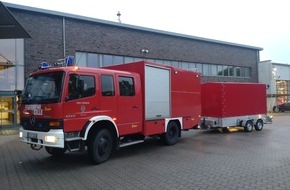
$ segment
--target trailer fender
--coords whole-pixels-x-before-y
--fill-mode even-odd
[[[119,136],[119,134],[117,126],[113,119],[111,117],[107,116],[103,115],[105,116],[97,116],[93,117],[90,119],[89,120],[84,130],[84,134],[82,140],[87,140],[88,134],[90,130],[93,126],[95,124],[98,122],[103,121],[107,121],[113,124],[118,138]]]

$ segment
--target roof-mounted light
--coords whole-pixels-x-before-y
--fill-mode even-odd
[[[58,60],[54,63],[51,65],[47,63],[49,62],[42,62],[39,67],[40,70],[42,70],[54,67],[63,67],[72,66],[76,66],[76,64],[74,64],[74,57],[72,56],[68,56],[63,59],[60,59]]]
[[[51,66],[46,62],[42,62],[39,67],[39,69],[43,70],[46,69],[47,69]]]
[[[74,66],[73,59],[75,59],[71,56],[67,56],[65,59],[66,65],[69,66]]]

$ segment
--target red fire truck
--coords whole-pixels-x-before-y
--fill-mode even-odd
[[[78,151],[87,149],[88,155],[93,164],[99,164],[108,160],[113,150],[126,146],[142,142],[146,136],[159,136],[161,141],[168,145],[174,145],[181,135],[181,131],[195,128],[199,125],[201,112],[200,89],[200,73],[142,61],[134,63],[112,66],[105,68],[85,68],[73,66],[50,68],[48,64],[44,64],[41,70],[33,73],[29,76],[19,109],[21,118],[20,139],[24,142],[30,144],[32,149],[39,149],[43,146],[49,154],[56,156],[61,155],[67,151]]]

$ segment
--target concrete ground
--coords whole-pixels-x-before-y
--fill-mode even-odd
[[[19,142],[15,130],[2,130],[0,137],[0,190],[29,189],[96,189],[107,190],[116,189],[120,190],[124,189],[163,189],[167,190],[184,189],[242,189],[281,190],[290,189],[290,112],[286,113],[274,114],[274,122],[265,126],[261,132],[254,131],[247,133],[240,130],[227,133],[216,131],[191,130],[183,133],[177,144],[173,146],[163,146],[155,139],[148,139],[145,143],[123,148],[113,154],[110,160],[100,165],[90,165],[86,153],[68,153],[58,159],[49,155],[44,149],[37,151],[30,149],[29,145]]]

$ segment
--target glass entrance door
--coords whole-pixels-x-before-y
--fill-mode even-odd
[[[12,97],[1,97],[0,95],[0,126],[2,127],[6,126],[10,126],[14,125],[14,114],[16,114],[18,113],[14,113],[14,98]]]

